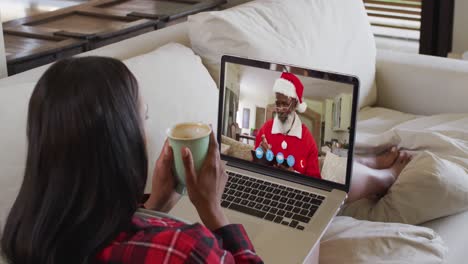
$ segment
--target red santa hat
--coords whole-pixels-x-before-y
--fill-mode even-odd
[[[296,110],[300,113],[304,113],[307,108],[307,104],[302,100],[304,87],[299,78],[293,74],[287,72],[283,72],[280,78],[276,80],[273,87],[273,91],[296,99],[298,100],[298,104]]]

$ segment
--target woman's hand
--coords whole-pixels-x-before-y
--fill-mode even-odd
[[[166,212],[170,211],[180,198],[179,194],[175,192],[177,181],[174,175],[173,170],[173,154],[172,149],[169,145],[167,138],[164,145],[153,172],[152,185],[152,189],[151,194],[149,198],[145,203],[145,208],[158,211],[168,213]]]
[[[182,148],[182,155],[186,173],[186,184],[189,198],[196,208],[201,219],[205,226],[211,230],[215,230],[229,224],[220,204],[222,195],[228,178],[223,165],[221,161],[217,142],[212,131],[210,138],[210,144],[207,156],[198,174],[195,171],[192,155],[188,148]]]

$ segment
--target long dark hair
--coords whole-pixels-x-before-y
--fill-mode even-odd
[[[123,63],[115,59],[99,57],[84,57],[63,60],[51,66],[40,79],[34,90],[29,103],[27,127],[28,151],[23,183],[6,222],[1,243],[2,249],[6,259],[14,263],[84,263],[93,262],[93,257],[120,232],[130,227],[132,216],[136,210],[143,193],[147,175],[147,158],[139,96],[138,86],[135,78]]]

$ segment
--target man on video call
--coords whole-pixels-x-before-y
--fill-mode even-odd
[[[270,161],[274,158],[277,160],[274,166],[317,178],[321,178],[319,167],[317,147],[315,141],[307,127],[301,122],[300,118],[296,112],[302,113],[306,111],[307,105],[302,99],[304,88],[299,78],[293,74],[284,72],[275,82],[273,89],[276,96],[276,116],[271,120],[267,121],[257,133],[255,145],[257,158],[264,157]]]

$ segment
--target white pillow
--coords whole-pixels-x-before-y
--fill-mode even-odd
[[[409,263],[413,264],[444,263],[448,252],[448,248],[437,233],[428,228],[396,223],[381,223],[357,220],[350,217],[336,217],[333,221],[321,240],[320,247],[320,264],[335,263],[360,264],[361,263]]]
[[[370,221],[397,222],[411,224],[420,224],[437,218],[454,214],[464,211],[468,209],[468,168],[468,159],[465,158],[436,155],[430,152],[426,151],[415,157],[404,169],[386,195],[377,201],[365,199],[347,205],[340,214]]]
[[[215,131],[217,127],[218,99],[218,91],[215,83],[202,63],[200,57],[194,54],[192,50],[180,44],[170,43],[146,54],[131,58],[124,62],[138,80],[141,94],[144,102],[148,104],[149,118],[146,122],[146,131],[149,159],[149,174],[146,192],[151,191],[151,177],[155,162],[161,151],[166,135],[166,129],[179,122],[198,121],[212,124]]]
[[[371,105],[376,102],[375,73],[376,49],[374,39],[362,0],[297,0],[293,1],[277,0],[258,0],[225,10],[201,13],[189,17],[189,34],[192,46],[195,52],[200,55],[215,80],[219,80],[220,62],[222,54],[228,54],[260,59],[287,63],[312,68],[352,74],[359,77],[361,86],[360,95],[360,107]]]
[[[0,122],[1,126],[0,139],[0,225],[1,230],[11,207],[17,195],[22,182],[26,160],[27,146],[26,128],[29,99],[36,83],[22,83],[0,87]]]
[[[417,118],[418,116],[390,109],[379,107],[367,107],[362,109],[358,112],[357,119],[357,137],[361,134],[368,135],[376,135],[381,134],[407,121],[412,120]],[[356,139],[356,143],[366,143],[364,142],[358,142]]]

